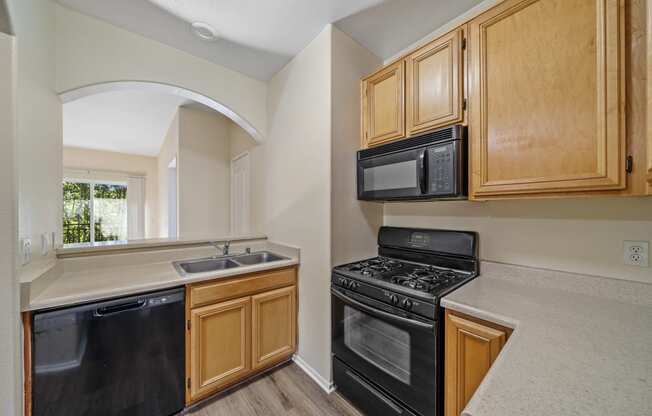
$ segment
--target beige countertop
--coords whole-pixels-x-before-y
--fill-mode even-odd
[[[242,241],[232,244],[231,249],[233,254],[243,252],[245,247],[250,247],[253,251],[268,250],[286,257],[286,260],[196,274],[186,277],[181,276],[173,266],[172,261],[194,259],[215,256],[216,250],[212,247],[186,247],[144,252],[119,253],[94,256],[60,259],[54,267],[38,279],[21,284],[21,310],[25,311],[64,306],[184,285],[191,283],[295,265],[299,264],[299,250],[292,247],[261,240],[253,243]]]
[[[484,262],[481,267],[481,276],[442,299],[443,307],[513,328],[512,335],[463,412],[463,416],[562,416],[567,415],[616,416],[652,416],[652,285]]]

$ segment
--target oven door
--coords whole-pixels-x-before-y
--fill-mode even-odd
[[[419,148],[388,154],[375,156],[358,160],[357,165],[357,177],[358,199],[365,200],[411,199],[420,197],[426,190],[424,163],[425,148]]]
[[[379,386],[396,399],[419,414],[425,416],[437,416],[438,401],[441,394],[437,385],[438,374],[436,341],[437,325],[436,321],[425,321],[400,310],[346,290],[333,287],[331,291],[332,297],[332,347],[334,355],[372,383]]]

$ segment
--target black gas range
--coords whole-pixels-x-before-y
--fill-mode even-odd
[[[444,327],[440,299],[478,275],[477,234],[472,232],[381,227],[378,238],[378,257],[363,260],[335,267],[331,279],[332,307],[332,341],[334,382],[340,392],[367,414],[438,416],[443,415],[443,364],[444,354],[443,333]]]

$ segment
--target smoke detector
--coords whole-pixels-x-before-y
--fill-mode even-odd
[[[203,40],[208,41],[212,41],[217,39],[218,37],[216,30],[210,25],[206,23],[200,22],[195,22],[191,24],[192,32],[198,37]]]

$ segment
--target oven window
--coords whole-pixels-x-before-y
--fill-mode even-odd
[[[410,384],[410,337],[409,333],[357,310],[345,305],[344,310],[344,343],[348,348],[367,361],[405,384]]]
[[[417,187],[416,166],[416,160],[410,160],[402,162],[377,166],[364,169],[364,191],[377,191],[395,189],[407,189]]]

